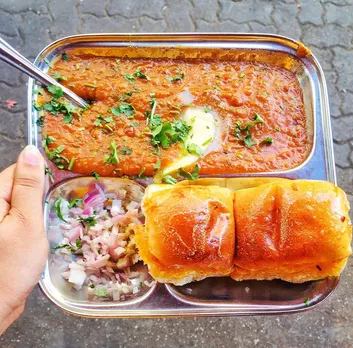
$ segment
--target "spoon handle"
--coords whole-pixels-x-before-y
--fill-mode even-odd
[[[0,59],[2,60],[31,77],[45,86],[52,85],[58,86],[62,88],[64,96],[72,102],[77,105],[81,107],[87,107],[88,105],[85,101],[70,90],[60,84],[55,80],[51,77],[46,74],[28,60],[17,51],[5,41],[0,37]]]

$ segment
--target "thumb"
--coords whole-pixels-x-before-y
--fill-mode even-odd
[[[14,180],[12,192],[10,215],[16,217],[20,222],[26,226],[27,231],[41,231],[41,229],[37,226],[42,223],[42,200],[45,180],[44,167],[44,159],[36,147],[32,145],[28,145],[20,154],[17,163],[14,176]]]

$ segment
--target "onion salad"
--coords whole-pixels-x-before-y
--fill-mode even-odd
[[[89,300],[98,301],[110,300],[115,301],[123,301],[133,298],[145,287],[151,287],[155,283],[149,276],[145,267],[138,263],[140,259],[134,239],[136,226],[143,224],[140,200],[135,200],[137,195],[132,191],[120,187],[114,192],[106,192],[103,185],[96,183],[84,197],[70,197],[70,201],[58,196],[52,204],[52,209],[49,215],[49,229],[59,229],[63,237],[62,241],[53,248],[53,252],[63,257],[66,262],[67,266],[61,274],[72,286],[77,291],[87,286]]]

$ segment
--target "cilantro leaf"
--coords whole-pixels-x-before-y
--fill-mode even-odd
[[[139,171],[138,177],[141,178],[146,169],[144,166],[142,169],[141,167],[140,173]]]
[[[120,106],[111,108],[112,113],[117,116],[121,116],[123,113],[128,118],[133,118],[133,116],[136,112],[134,107],[130,104],[126,103],[121,102],[123,103],[120,103]]]
[[[134,84],[136,77],[134,75],[127,73],[126,74],[125,72],[124,77],[130,84]]]
[[[73,198],[69,204],[68,208],[70,209],[77,206],[77,204],[82,203],[83,199],[81,198],[74,198],[74,200]]]
[[[66,52],[62,52],[61,55],[63,60],[67,62],[68,60],[69,62],[69,58]]]
[[[110,155],[106,155],[104,161],[105,163],[114,164],[118,164],[120,162],[118,157],[117,154],[117,150],[115,141],[113,140],[110,145],[110,150],[111,154]]]
[[[244,140],[243,140],[246,147],[250,148],[255,145],[256,145],[256,142],[252,141],[252,138],[250,134],[247,134],[244,138]]]
[[[196,144],[193,143],[188,145],[187,149],[190,154],[196,155],[200,157],[203,155],[203,152],[200,146]]]
[[[82,241],[80,239],[76,239],[75,243],[77,248],[80,249],[82,248]]]
[[[48,175],[51,182],[54,183],[54,176],[52,172],[49,168],[50,167],[45,167],[45,175]]]
[[[56,140],[53,136],[49,136],[45,133],[43,133],[42,147],[44,148],[49,145],[55,142]]]
[[[273,138],[269,137],[267,137],[262,141],[263,143],[272,144],[273,142]]]
[[[168,174],[169,175],[164,176],[162,180],[164,183],[173,185],[177,183],[177,180],[175,178]]]
[[[71,171],[73,167],[76,160],[76,158],[74,157],[72,157],[69,164],[68,169],[70,171]]]
[[[43,127],[44,121],[44,120],[43,116],[40,116],[36,121],[37,126],[39,127]]]
[[[34,90],[33,89],[33,94],[36,94],[43,95],[44,91],[43,88],[38,88]]]
[[[133,153],[131,152],[133,152],[131,148],[125,146],[124,145],[122,149],[118,151],[120,155],[121,154],[124,155],[129,155]]]
[[[55,96],[57,98],[59,98],[63,96],[63,91],[61,87],[53,85],[49,85],[47,88],[48,92],[49,92]]]
[[[161,161],[162,160],[158,159],[154,166],[155,171],[156,170],[159,170],[161,166]]]
[[[100,114],[96,120],[95,120],[93,124],[98,127],[108,123],[110,123],[114,124],[113,118],[111,116],[109,117],[104,117],[101,115]]]
[[[98,173],[94,172],[92,172],[91,175],[92,176],[97,180],[101,177],[100,176]]]
[[[108,294],[106,289],[104,288],[99,287],[98,289],[97,287],[94,293],[95,296],[102,297],[106,297]]]
[[[63,199],[63,198],[58,197],[60,198],[57,198],[54,202],[53,206],[54,210],[56,213],[59,219],[65,222],[67,222],[63,217],[61,210],[61,205],[64,200]]]
[[[53,250],[57,250],[63,248],[64,248],[72,252],[76,252],[77,250],[75,248],[68,244],[61,244],[57,245],[57,246],[53,248]]]
[[[86,226],[90,227],[94,227],[97,223],[96,217],[94,216],[90,216],[86,218],[83,218],[82,216],[77,219],[77,220]]]
[[[173,82],[180,81],[184,79],[184,73],[182,73],[173,77],[167,77],[167,80],[171,82]]]
[[[180,175],[188,180],[195,180],[199,178],[199,173],[200,167],[196,164],[192,172],[193,173],[190,173],[184,170],[183,168],[179,168],[178,172],[179,174]]]
[[[137,70],[136,70],[134,75],[138,78],[143,78],[149,80],[150,80],[150,79],[145,73],[141,72],[141,68],[139,67],[138,66]]]
[[[61,75],[59,72],[54,71],[51,73],[54,79],[59,82],[60,81],[67,81],[67,78]]]

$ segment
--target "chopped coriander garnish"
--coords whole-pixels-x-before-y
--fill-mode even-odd
[[[206,113],[209,113],[211,110],[207,105],[204,109],[205,114]]]
[[[81,217],[80,216],[77,220],[86,226],[90,227],[94,227],[97,223],[96,218],[95,216],[90,216],[86,218]]]
[[[104,288],[96,288],[94,295],[100,297],[106,297],[108,294],[106,289]]]
[[[98,127],[103,125],[107,123],[114,123],[113,119],[110,115],[110,117],[104,117],[100,115],[99,115],[97,119],[95,120],[93,124]]]
[[[169,175],[164,176],[162,180],[164,183],[173,185],[177,183],[177,180],[175,178],[168,174]]]
[[[98,87],[97,85],[89,83],[87,83],[83,85],[94,89]]]
[[[121,150],[117,151],[120,153],[118,154],[127,155],[133,154],[131,153],[133,152],[132,149],[126,146],[123,146]]]
[[[203,146],[205,146],[212,142],[213,138],[211,137],[205,141],[202,145]]]
[[[68,208],[70,209],[77,206],[80,202],[81,204],[83,200],[82,198],[74,198],[74,200],[73,198],[69,204]]]
[[[167,80],[171,82],[173,82],[180,81],[184,79],[184,73],[182,73],[173,77],[167,77]]]
[[[54,210],[56,213],[59,219],[65,222],[67,222],[63,217],[61,210],[61,203],[63,202],[63,198],[59,197],[60,198],[57,198],[54,202],[53,206]]]
[[[259,123],[264,123],[264,121],[261,116],[257,113],[255,113],[254,118],[253,124],[254,122],[254,124]]]
[[[67,78],[60,74],[59,72],[54,71],[51,73],[54,79],[59,82],[60,81],[67,81]]]
[[[307,298],[304,300],[304,304],[307,306],[309,306],[310,305],[309,300],[309,298]]]
[[[36,94],[43,95],[44,91],[43,88],[38,88],[34,90],[33,89],[33,94]]]
[[[51,69],[53,67],[51,62],[46,58],[44,58],[43,60]]]
[[[203,152],[200,146],[196,144],[192,143],[187,146],[187,149],[190,154],[196,155],[200,157],[203,155]]]
[[[239,121],[236,122],[236,125],[234,129],[235,131],[235,136],[240,139],[244,142],[245,146],[249,147],[249,148],[255,145],[256,145],[256,143],[252,141],[251,133],[250,135],[249,132],[254,126],[255,125],[259,123],[264,123],[264,121],[258,113],[255,113],[254,116],[253,121],[248,122],[244,125]],[[242,133],[246,132],[246,134],[244,138],[242,138]]]
[[[279,132],[280,131],[278,127],[276,127],[274,128],[275,132]]]
[[[47,88],[47,89],[50,93],[54,95],[54,97],[59,98],[63,96],[63,91],[61,87],[53,85],[49,85]]]
[[[92,172],[91,175],[92,176],[97,180],[101,177],[100,176],[98,173],[94,172]]]
[[[61,55],[63,60],[67,62],[68,60],[69,62],[69,58],[66,52],[62,52]]]
[[[263,143],[272,144],[273,142],[273,138],[269,137],[267,137],[262,141]]]
[[[138,175],[139,178],[142,177],[143,173],[147,170],[146,169],[144,166],[143,169],[142,167]]]
[[[251,134],[247,134],[244,138],[244,140],[243,140],[246,147],[250,148],[255,145],[256,145],[256,142],[252,141],[252,139]]]
[[[244,78],[245,77],[245,73],[241,73],[237,76],[240,78]]]
[[[37,111],[41,111],[42,110],[42,106],[37,103],[39,102],[35,101],[33,102],[33,106]]]
[[[49,168],[50,167],[45,167],[45,175],[48,175],[51,182],[54,183],[54,176],[52,172]]]
[[[117,155],[117,150],[115,141],[113,140],[110,145],[110,149],[111,155],[105,155],[104,162],[106,163],[113,164],[117,164],[119,163],[119,159]]]
[[[80,249],[82,248],[82,241],[80,239],[76,239],[75,243],[77,248]]]
[[[71,171],[74,165],[76,158],[74,157],[72,157],[69,164],[68,169],[69,170]]]
[[[169,121],[165,121],[153,129],[152,130],[152,139],[151,141],[152,145],[157,146],[161,145],[163,149],[164,148],[168,148],[171,144],[179,141],[183,141],[189,132],[192,126],[188,126],[184,121],[180,120],[174,120],[171,124]]]
[[[179,168],[178,172],[179,174],[180,175],[188,180],[195,180],[199,178],[199,173],[200,167],[196,164],[192,172],[190,173],[186,171],[182,168]]]
[[[136,70],[134,75],[138,78],[143,78],[149,80],[151,79],[145,74],[146,73],[141,72],[140,67],[138,67],[137,70]]]
[[[139,122],[132,122],[128,125],[131,127],[138,127],[139,126]]]
[[[133,118],[133,116],[136,112],[134,107],[130,104],[126,103],[121,102],[123,103],[120,103],[120,106],[111,108],[112,113],[117,116],[121,116],[123,113],[128,118]]]
[[[157,100],[154,99],[154,97],[151,97],[150,105],[152,109],[151,108],[151,112],[147,111],[146,114],[146,116],[148,119],[147,125],[151,125],[150,126],[152,130],[160,125],[161,125],[161,116],[156,114],[155,115],[155,111],[157,106]]]
[[[134,84],[134,82],[136,78],[133,74],[126,73],[125,72],[124,77],[130,84]]]
[[[56,140],[53,136],[49,136],[45,133],[43,133],[42,147],[45,148],[49,145],[55,142]]]
[[[43,146],[43,147],[47,156],[49,160],[53,161],[54,165],[60,169],[64,169],[64,164],[68,164],[69,162],[69,160],[65,157],[61,155],[61,152],[64,150],[65,146],[61,145],[60,145],[55,149],[52,151],[49,150],[47,146],[48,145]]]
[[[56,250],[64,248],[72,252],[76,252],[77,250],[75,248],[68,244],[60,244],[58,245],[52,249],[55,250]]]
[[[154,166],[155,171],[156,170],[159,170],[161,166],[161,161],[162,160],[158,159]]]

